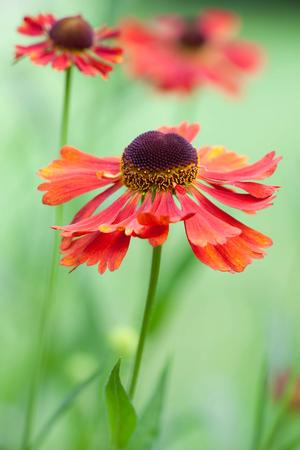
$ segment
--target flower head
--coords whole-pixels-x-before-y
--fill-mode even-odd
[[[158,88],[166,91],[189,92],[196,88],[208,85],[214,85],[220,87],[230,93],[235,93],[239,91],[245,74],[256,71],[261,64],[262,60],[261,52],[256,45],[235,38],[239,28],[240,20],[236,15],[229,11],[216,9],[206,9],[198,16],[191,18],[173,15],[156,18],[153,22],[144,24],[136,19],[126,20],[121,27],[121,37],[128,54],[128,65],[130,70],[135,76],[143,78]]]
[[[254,213],[271,205],[278,187],[255,182],[271,176],[280,160],[272,151],[254,164],[248,164],[246,158],[219,146],[203,147],[198,150],[191,144],[199,130],[199,125],[183,123],[176,127],[165,127],[141,134],[126,147],[121,157],[100,158],[86,154],[72,147],[66,146],[61,149],[61,158],[39,171],[39,175],[47,181],[38,186],[44,192],[43,203],[50,205],[58,205],[97,188],[102,190],[78,212],[69,225],[53,227],[62,231],[61,250],[63,254],[61,264],[75,268],[81,264],[97,265],[100,273],[118,268],[127,252],[131,238],[137,237],[148,240],[152,246],[160,246],[167,240],[170,224],[184,222],[187,239],[196,257],[201,261],[216,270],[234,272],[243,271],[252,260],[264,257],[264,248],[272,244],[271,239],[241,223],[212,203],[210,197],[225,205],[249,213]],[[117,192],[117,197],[109,206],[101,208],[102,203]]]
[[[80,15],[67,17],[61,19],[57,19],[51,14],[40,14],[36,16],[25,16],[22,23],[17,29],[19,33],[29,36],[36,37],[42,37],[39,41],[27,46],[19,45],[16,46],[15,57],[18,61],[21,57],[28,56],[33,63],[40,65],[44,65],[51,64],[54,69],[61,70],[65,70],[74,65],[82,72],[86,75],[94,76],[100,75],[106,78],[108,74],[112,69],[111,63],[121,62],[122,51],[120,48],[107,45],[106,41],[119,36],[119,31],[105,27],[98,29],[93,29],[89,23]]]

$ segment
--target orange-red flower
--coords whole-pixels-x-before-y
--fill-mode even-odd
[[[143,23],[136,19],[128,19],[121,25],[121,37],[128,56],[128,65],[131,72],[136,76],[144,79],[162,90],[183,92],[189,92],[196,88],[208,85],[217,86],[230,93],[237,93],[240,89],[245,74],[256,71],[262,63],[262,54],[257,45],[234,38],[239,30],[240,18],[230,11],[216,9],[206,9],[199,16],[189,19],[176,15],[165,16],[157,18],[152,23]]]
[[[253,180],[262,180],[273,174],[280,159],[272,151],[254,164],[248,164],[246,158],[219,146],[204,147],[196,150],[191,143],[199,131],[199,125],[183,123],[177,127],[163,127],[155,131],[149,131],[140,135],[127,146],[121,157],[100,158],[89,155],[69,146],[61,148],[61,158],[38,172],[46,182],[39,185],[39,190],[44,191],[43,203],[50,205],[59,205],[87,192],[97,189],[102,190],[80,210],[69,225],[53,227],[62,231],[62,264],[75,268],[81,264],[98,265],[99,272],[103,273],[107,268],[112,271],[119,267],[127,251],[132,237],[147,239],[152,246],[160,246],[167,240],[170,224],[183,221],[188,241],[196,257],[214,269],[222,271],[241,272],[252,260],[264,257],[264,248],[272,244],[271,239],[241,223],[212,203],[210,197],[225,205],[250,213],[266,208],[272,204],[277,187],[263,184]],[[116,197],[109,206],[101,207],[107,199],[117,193]]]
[[[40,14],[36,16],[25,16],[22,23],[17,29],[19,33],[29,36],[42,38],[30,45],[25,46],[21,45],[16,46],[15,57],[18,61],[21,57],[28,56],[33,63],[40,65],[44,65],[51,64],[54,69],[61,70],[65,70],[74,65],[82,72],[86,75],[94,76],[101,75],[105,78],[112,69],[111,63],[121,62],[122,50],[117,47],[108,46],[106,41],[119,36],[118,30],[112,29],[105,27],[97,29],[93,29],[89,23],[80,15],[76,16],[65,17],[61,19],[57,19],[51,14]]]

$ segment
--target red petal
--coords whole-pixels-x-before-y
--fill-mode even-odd
[[[221,186],[217,186],[211,187],[205,185],[201,183],[197,183],[197,187],[201,190],[207,193],[222,203],[228,206],[239,209],[243,211],[256,211],[267,208],[272,205],[273,197],[268,197],[260,199],[248,194],[243,194],[235,192]],[[197,190],[191,188],[195,196],[197,195]]]
[[[190,142],[192,142],[199,132],[200,128],[199,124],[193,123],[195,124],[188,124],[187,122],[183,122],[179,125],[174,127],[168,126],[161,127],[157,130],[163,133],[175,133],[181,136]]]
[[[47,41],[43,41],[27,46],[17,45],[15,49],[15,55],[16,59],[26,55],[30,55],[29,56],[36,53],[40,54],[41,50],[44,50],[47,46],[48,45]]]
[[[63,231],[63,236],[69,237],[73,235],[77,235],[84,234],[96,231],[102,226],[113,223],[116,218],[128,201],[133,194],[129,191],[127,191],[124,193],[110,205],[106,208],[95,215],[65,226],[56,226],[52,228],[58,229]]]
[[[43,198],[44,203],[52,205],[60,204],[70,200],[73,198],[98,187],[101,187],[119,181],[118,173],[120,169],[120,158],[99,158],[89,155],[69,146],[64,146],[61,150],[61,159],[53,161],[50,165],[40,170],[37,174],[49,182],[41,184],[38,188],[39,190],[48,191]]]
[[[111,271],[116,270],[120,265],[127,252],[130,241],[130,237],[124,235],[123,233],[117,232],[109,234],[104,234],[97,231],[73,240],[67,249],[63,250],[64,256],[61,261],[62,265],[77,267],[81,264],[94,265],[99,264],[98,269],[100,273],[104,273],[107,268]]]
[[[57,70],[65,70],[71,66],[72,62],[71,58],[70,57],[67,53],[61,53],[61,54],[56,56],[54,59],[52,63],[52,67]]]
[[[263,257],[265,253],[262,249],[272,245],[272,240],[259,232],[246,226],[215,206],[207,199],[201,195],[201,202],[207,211],[215,215],[215,217],[236,228],[240,229],[240,235],[230,238],[223,244],[214,245],[210,243],[205,246],[194,245],[192,242],[191,246],[197,258],[214,269],[222,271],[240,272],[244,270],[247,265],[251,263],[253,259],[258,259]]]
[[[257,180],[263,179],[268,177],[272,175],[276,169],[281,157],[275,158],[275,152],[270,152],[254,164],[248,165],[240,169],[225,171],[224,172],[220,171],[208,170],[204,167],[201,167],[200,173],[200,177],[205,180],[209,182],[215,182],[219,181],[221,182],[230,183],[238,181]]]
[[[246,157],[239,155],[234,152],[228,150],[222,146],[212,146],[210,147],[206,147],[200,148],[198,152],[200,163],[200,173],[204,172],[208,170],[215,171],[230,171],[244,167],[248,165]]]
[[[233,182],[232,185],[241,189],[247,192],[253,196],[257,198],[266,198],[274,195],[279,188],[279,186],[273,186],[252,182]]]
[[[235,34],[239,27],[240,21],[237,15],[230,11],[226,10],[209,8],[203,11],[203,12],[199,18],[199,22],[201,30],[208,38],[215,40],[225,40]]]
[[[24,17],[23,22],[17,29],[18,32],[22,34],[33,36],[37,36],[43,34],[47,31],[48,27],[52,25],[55,21],[55,19],[53,15],[49,14],[45,15],[46,14],[41,14],[36,16],[30,17],[28,16]]]
[[[239,41],[235,41],[226,45],[224,49],[225,54],[230,61],[241,70],[248,72],[251,71],[257,71],[262,64],[264,59],[262,53],[261,49],[256,45],[251,43]]]
[[[114,63],[118,63],[122,61],[122,57],[123,51],[121,48],[115,48],[104,46],[99,46],[101,45],[94,47],[93,50],[97,56],[104,59],[105,60]]]

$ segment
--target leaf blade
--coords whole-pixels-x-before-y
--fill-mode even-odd
[[[109,380],[106,386],[106,404],[109,422],[112,446],[117,449],[121,449],[125,448],[136,427],[137,418],[135,410],[129,399],[129,398],[120,380],[120,359],[112,370]]]

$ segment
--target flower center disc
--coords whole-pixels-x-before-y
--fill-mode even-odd
[[[140,135],[129,144],[122,156],[122,172],[124,184],[131,190],[145,192],[161,190],[172,190],[175,184],[184,185],[190,184],[196,178],[198,170],[198,159],[196,150],[187,140],[175,133],[164,133],[157,131],[150,131]]]
[[[187,20],[186,24],[185,29],[179,39],[179,44],[186,49],[191,50],[197,50],[203,46],[206,42],[206,38],[201,31],[199,25],[193,20]]]
[[[52,27],[49,32],[49,35],[55,44],[69,49],[76,49],[80,50],[92,47],[94,34],[92,27],[80,16],[75,16],[73,17],[68,17],[61,19],[54,23]]]

